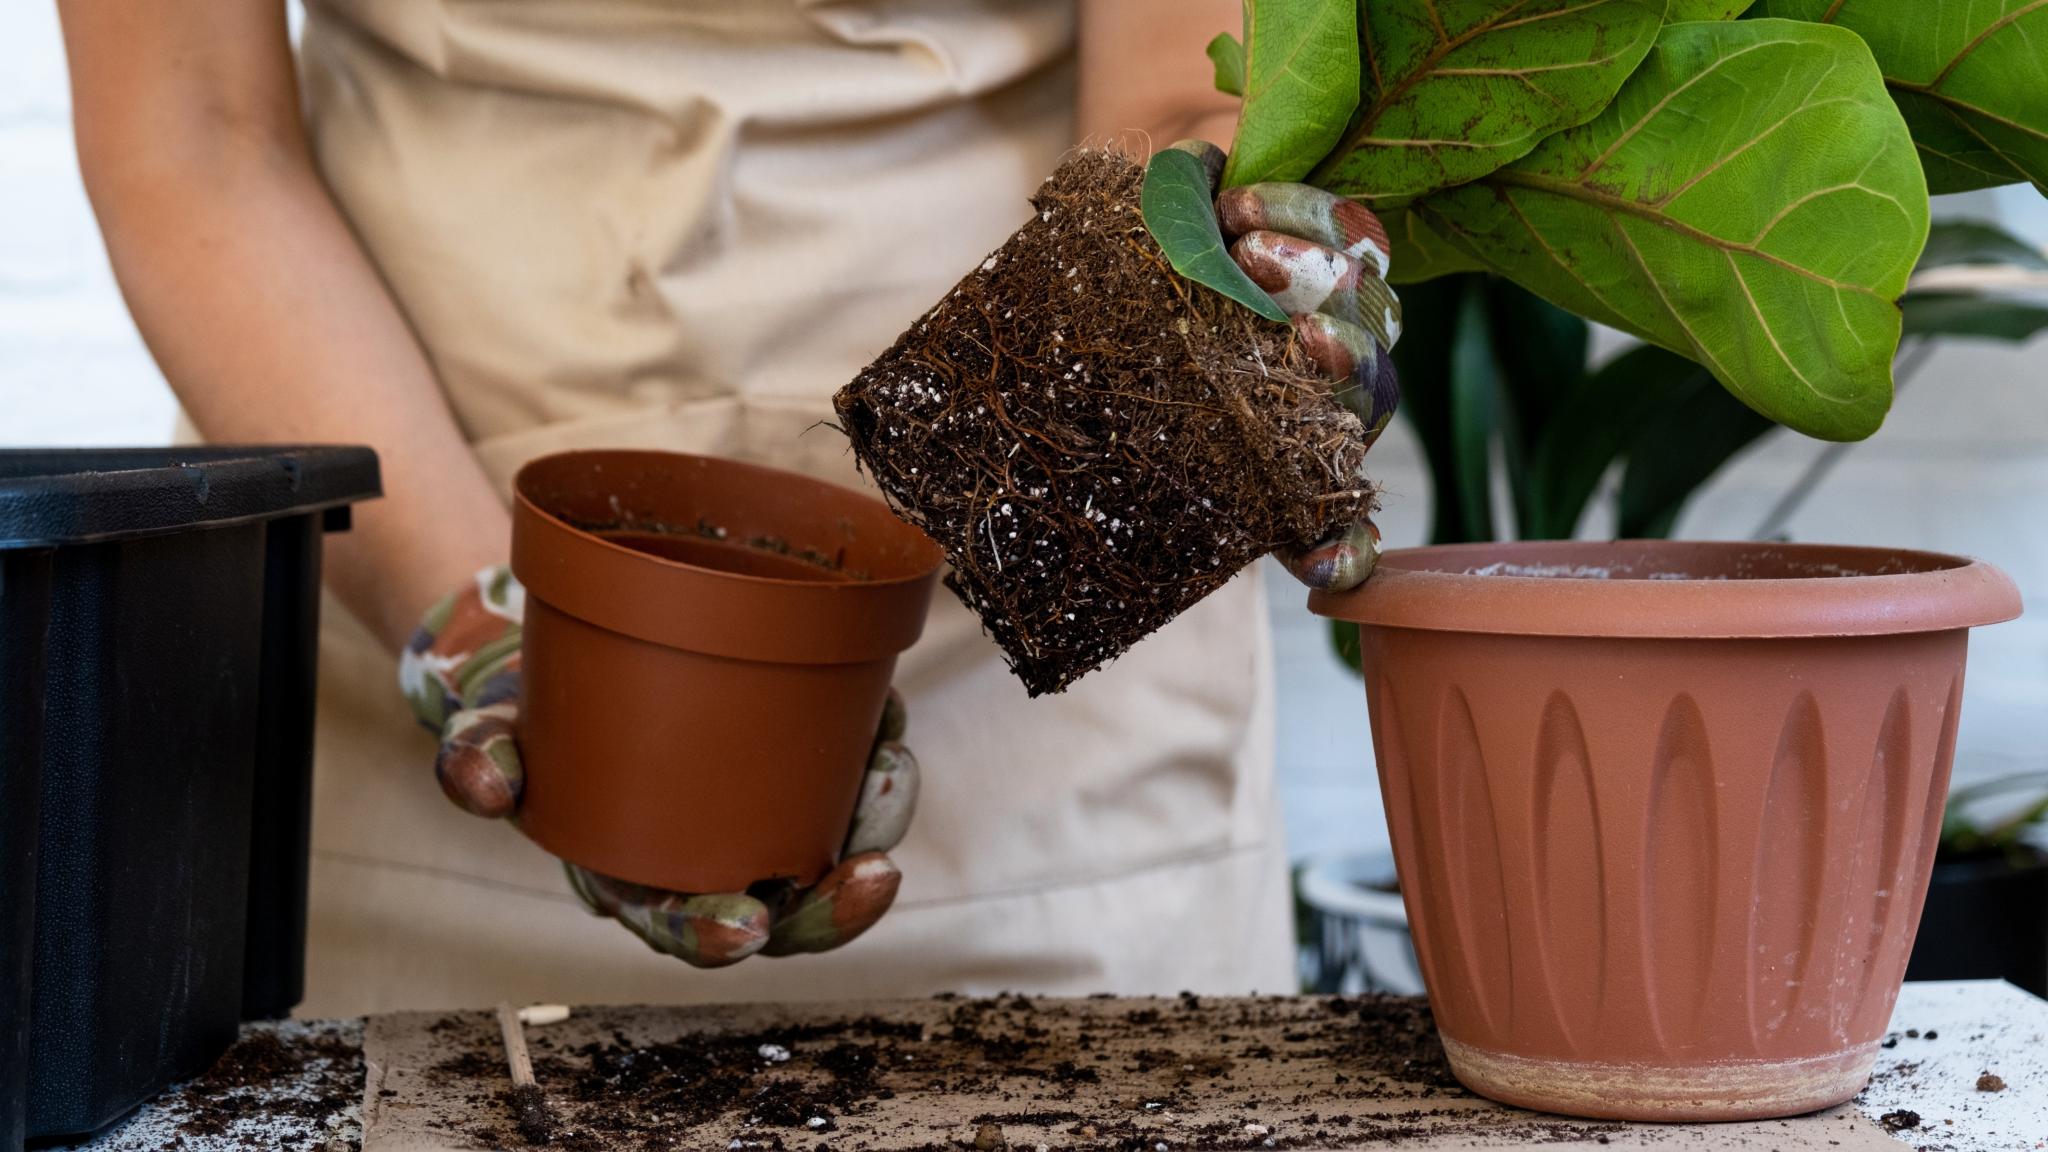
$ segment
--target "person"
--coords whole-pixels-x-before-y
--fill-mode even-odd
[[[516,662],[468,669],[499,689],[484,701],[453,691],[462,662],[516,646],[517,586],[505,583],[508,478],[527,459],[575,447],[649,447],[729,455],[859,484],[844,440],[818,427],[833,392],[1021,222],[1027,194],[1078,139],[1228,139],[1236,102],[1211,90],[1203,45],[1240,16],[1236,0],[310,0],[296,61],[283,0],[61,0],[81,170],[124,295],[149,347],[200,433],[213,440],[363,442],[379,450],[387,493],[330,542],[322,641],[306,1014],[326,1015],[523,1000],[589,1002],[841,998],[1015,989],[1045,992],[1288,991],[1294,982],[1285,857],[1273,797],[1273,664],[1258,573],[1246,574],[1065,695],[1030,702],[967,612],[945,595],[896,675],[923,770],[919,818],[870,876],[858,925],[787,942],[803,954],[845,941],[891,905],[860,946],[691,977],[666,954],[717,962],[763,947],[770,924],[584,875],[572,894],[552,860],[501,824],[467,818],[439,798],[408,703],[391,689],[394,652],[410,651],[412,702],[438,723],[516,701]],[[1385,350],[1334,318],[1350,284],[1385,273],[1384,247],[1326,197],[1285,185],[1237,200],[1241,228],[1266,231],[1243,259],[1273,287],[1295,275],[1292,310],[1335,378],[1378,370]],[[1358,579],[1373,554],[1368,526],[1357,526],[1296,563],[1322,583]],[[463,774],[442,781],[494,814],[516,807],[517,775]],[[655,948],[592,925],[586,905],[618,917]]]

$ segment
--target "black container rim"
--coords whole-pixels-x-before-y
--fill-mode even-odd
[[[316,512],[382,495],[377,456],[369,447],[329,445],[208,445],[177,447],[0,450],[0,550],[60,547],[235,525]]]

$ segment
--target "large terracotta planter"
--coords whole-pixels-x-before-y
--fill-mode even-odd
[[[1314,612],[1358,622],[1373,735],[1400,877],[1427,986],[1451,1067],[1468,1087],[1502,1102],[1579,1115],[1631,1119],[1729,1119],[1790,1115],[1846,1100],[1865,1084],[1902,977],[1929,874],[1955,740],[1968,628],[2017,616],[2020,597],[2005,575],[1980,562],[1932,553],[1739,543],[1592,542],[1467,545],[1392,551],[1360,591],[1311,597]]]
[[[869,497],[795,474],[714,458],[644,451],[585,451],[547,457],[527,465],[516,477],[512,566],[527,591],[523,647],[524,691],[519,735],[526,777],[520,817],[524,831],[551,853],[609,876],[691,893],[734,891],[768,878],[813,882],[832,865],[843,843],[898,655],[920,635],[942,555],[935,545]]]

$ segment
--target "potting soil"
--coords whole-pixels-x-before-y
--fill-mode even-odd
[[[1032,695],[1058,691],[1154,631],[1275,547],[1311,541],[1375,508],[1374,487],[1364,478],[1365,432],[1293,341],[1290,330],[1174,273],[1143,224],[1139,208],[1143,168],[1119,152],[1083,149],[1071,153],[1031,200],[1038,213],[835,397],[836,410],[861,464],[901,515],[941,544],[952,566],[948,584],[976,612]]]

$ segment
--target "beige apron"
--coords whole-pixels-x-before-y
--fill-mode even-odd
[[[827,427],[829,396],[1027,215],[1025,197],[1071,140],[1073,11],[1067,0],[430,0],[315,0],[302,45],[310,121],[327,181],[423,340],[459,419],[497,483],[534,455],[579,446],[648,446],[739,456],[858,484],[843,438]],[[1256,574],[1246,575],[1068,695],[1028,701],[970,615],[942,592],[924,640],[898,668],[927,782],[917,824],[896,855],[906,877],[897,908],[863,940],[837,954],[694,972],[581,911],[554,862],[507,827],[462,815],[440,797],[429,770],[431,747],[395,692],[393,660],[331,602],[324,634],[308,995],[302,1011],[318,1015],[515,1000],[662,1001],[919,995],[935,991],[1286,991],[1294,984],[1284,859],[1272,797],[1271,655]]]

